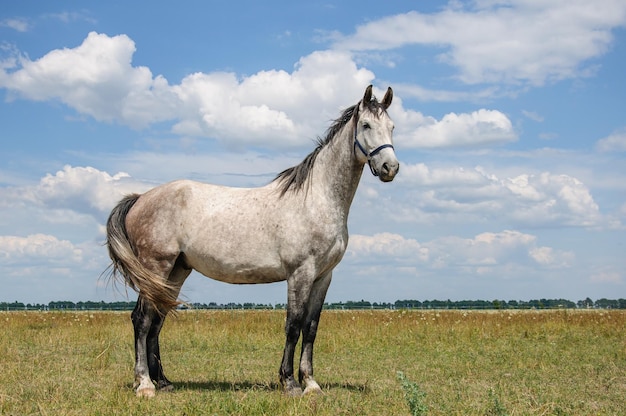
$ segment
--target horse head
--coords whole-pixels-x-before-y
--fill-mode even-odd
[[[360,161],[367,162],[373,175],[379,177],[381,181],[388,182],[393,180],[399,169],[399,164],[393,146],[392,133],[394,128],[394,124],[387,112],[393,98],[393,90],[389,87],[382,101],[378,102],[372,94],[372,84],[366,88],[363,99],[359,102],[354,134],[354,142],[355,152]]]

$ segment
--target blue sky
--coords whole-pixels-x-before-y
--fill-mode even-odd
[[[228,2],[149,2],[11,2],[0,10],[0,247],[1,301],[46,302],[57,300],[125,300],[127,296],[98,277],[108,264],[103,227],[111,207],[126,193],[141,192],[166,181],[187,178],[233,186],[262,186],[284,169],[300,162],[314,147],[314,141],[343,109],[357,102],[370,82],[380,97],[389,85],[396,93],[389,112],[396,125],[394,141],[402,169],[394,182],[383,184],[365,171],[351,211],[349,248],[334,277],[327,300],[455,299],[611,298],[626,297],[626,77],[626,4],[622,1],[480,1],[468,2]],[[192,302],[285,302],[286,285],[231,286],[192,274],[183,289],[183,298]]]

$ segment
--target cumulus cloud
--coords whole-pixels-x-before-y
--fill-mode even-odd
[[[0,72],[0,85],[7,89],[12,93],[21,97],[38,101],[57,99],[83,114],[87,114],[100,121],[117,121],[137,128],[144,127],[150,123],[169,119],[176,110],[176,96],[170,92],[166,80],[159,76],[153,78],[151,71],[145,67],[132,67],[131,62],[135,49],[135,43],[125,35],[111,37],[91,32],[79,47],[53,50],[34,62],[22,54],[18,58],[14,68]]]
[[[182,136],[206,137],[220,140],[229,147],[237,149],[248,145],[277,148],[302,146],[322,133],[329,121],[337,117],[339,110],[358,101],[364,89],[376,77],[371,71],[357,66],[349,52],[333,50],[316,51],[299,59],[292,72],[281,70],[267,70],[243,77],[231,72],[194,73],[183,78],[179,84],[172,85],[161,75],[153,75],[149,68],[131,65],[136,47],[127,35],[109,36],[92,32],[78,47],[53,50],[35,61],[14,51],[12,59],[6,59],[0,72],[0,86],[9,90],[9,96],[39,101],[58,100],[82,114],[87,114],[100,121],[119,123],[140,129],[155,123],[168,121],[173,123],[172,132]],[[467,114],[448,113],[441,120],[402,108],[401,99],[397,96],[391,112],[398,125],[397,140],[407,147],[483,146],[514,141],[518,137],[508,117],[497,110],[481,109]]]
[[[101,242],[90,241],[77,243],[48,234],[38,233],[25,236],[7,235],[0,235],[0,268],[7,290],[2,292],[2,300],[46,303],[52,300],[80,300],[105,298],[113,300],[119,300],[114,291],[100,286],[107,284],[104,280],[98,280],[109,261],[106,251]]]
[[[424,148],[465,147],[479,147],[516,141],[517,135],[508,116],[496,110],[481,109],[470,113],[450,113],[443,116],[441,120],[410,110],[397,109],[393,114],[395,123],[399,126],[396,139],[402,146]]]
[[[352,35],[335,35],[334,47],[341,50],[374,51],[394,49],[409,45],[430,45],[443,48],[438,60],[458,68],[458,78],[465,83],[526,83],[534,85],[541,85],[549,81],[584,76],[594,70],[591,60],[607,52],[613,41],[612,30],[626,24],[626,4],[619,0],[604,0],[591,3],[583,0],[540,2],[523,0],[489,1],[465,3],[453,2],[444,10],[429,14],[412,11],[372,21],[358,27]]]
[[[91,32],[79,47],[54,50],[34,61],[20,54],[4,61],[0,75],[0,85],[8,90],[12,96],[38,101],[59,100],[80,113],[89,115],[99,121],[116,122],[136,128],[143,128],[156,122],[174,121],[173,131],[177,134],[216,138],[232,145],[270,143],[274,146],[287,147],[302,144],[302,138],[314,138],[320,133],[319,126],[336,117],[339,109],[357,102],[363,93],[365,86],[372,82],[374,75],[371,71],[358,67],[347,52],[335,51],[317,51],[300,59],[291,73],[281,70],[262,71],[243,78],[231,72],[196,73],[186,76],[178,85],[172,85],[161,75],[154,76],[148,67],[131,65],[136,46],[127,35],[110,36]]]
[[[535,236],[512,230],[506,230],[496,233],[488,232],[479,234],[472,238],[464,238],[456,236],[448,236],[421,243],[413,239],[397,234],[381,233],[370,236],[364,235],[352,235],[348,248],[348,258],[357,262],[377,262],[381,259],[391,259],[402,267],[412,264],[427,268],[470,267],[475,268],[501,266],[512,263],[518,263],[525,266],[533,266],[538,265],[551,268],[564,268],[571,267],[574,257],[572,253],[548,247],[538,246]]]
[[[36,264],[43,262],[50,262],[54,263],[63,262],[80,262],[82,259],[82,250],[74,246],[70,241],[57,239],[55,236],[42,234],[34,234],[26,237],[12,236],[0,236],[0,262],[6,265],[11,265],[24,263],[29,265]]]
[[[280,70],[262,71],[240,80],[234,73],[199,73],[190,75],[172,89],[189,109],[174,129],[177,133],[227,138],[236,143],[252,144],[271,143],[283,147],[302,143],[302,137],[312,138],[321,133],[318,128],[337,116],[339,107],[356,103],[363,93],[365,86],[373,80],[374,74],[367,70],[357,67],[348,53],[331,51],[317,51],[300,59],[292,73]]]
[[[599,140],[596,144],[596,149],[600,152],[626,152],[626,129],[615,132],[605,138]]]
[[[0,193],[3,197],[5,205],[25,203],[50,209],[62,209],[91,215],[99,219],[103,218],[123,195],[134,192],[142,192],[148,189],[149,185],[133,179],[127,174],[122,172],[112,175],[91,167],[73,167],[68,165],[54,174],[48,174],[40,180],[38,184],[29,186],[0,189]]]
[[[423,163],[403,165],[403,175],[397,179],[410,188],[404,195],[400,210],[406,211],[401,218],[425,221],[441,220],[457,216],[469,216],[480,221],[493,220],[506,221],[523,226],[552,226],[599,227],[608,225],[607,220],[602,214],[589,189],[584,183],[572,176],[547,172],[536,174],[524,174],[508,177],[501,177],[480,167],[469,169],[458,167],[440,167],[432,168]]]
[[[357,255],[361,258],[367,258],[371,256],[380,256],[389,257],[397,259],[408,258],[414,258],[419,261],[428,261],[428,249],[420,244],[419,242],[413,239],[407,239],[400,235],[391,233],[380,233],[373,236],[355,235],[350,237],[348,252],[351,255]]]
[[[529,250],[529,255],[534,261],[540,265],[545,266],[558,268],[561,267],[571,267],[574,259],[574,254],[570,252],[560,251],[550,247],[535,247]]]

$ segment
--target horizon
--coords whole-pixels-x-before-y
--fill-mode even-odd
[[[365,169],[349,215],[349,247],[333,276],[326,302],[352,298],[377,298],[386,302],[402,297],[430,299],[491,298],[607,298],[626,291],[626,120],[626,3],[612,0],[535,3],[524,1],[440,1],[416,4],[367,2],[258,3],[151,2],[149,19],[143,4],[120,2],[62,2],[10,2],[0,12],[0,121],[3,127],[0,157],[0,302],[21,299],[35,304],[57,298],[114,301],[134,293],[109,289],[101,274],[110,264],[104,243],[104,225],[111,208],[126,193],[143,192],[161,183],[184,178],[237,187],[263,186],[284,169],[299,163],[315,146],[315,140],[345,108],[357,103],[370,83],[379,98],[390,85],[395,97],[388,111],[395,124],[394,145],[401,167],[395,181],[383,185]],[[188,301],[286,302],[286,284],[239,286],[220,283],[193,273],[182,288],[181,298]]]

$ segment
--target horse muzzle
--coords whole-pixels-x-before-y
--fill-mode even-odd
[[[383,182],[388,182],[392,181],[395,177],[399,170],[399,162],[394,156],[390,155],[386,157],[382,157],[382,154],[381,157],[372,159],[369,164],[373,175],[378,177]]]
[[[395,177],[399,170],[399,164],[397,161],[392,163],[384,162],[382,165],[380,170],[377,175],[382,182],[388,182],[392,181]]]

